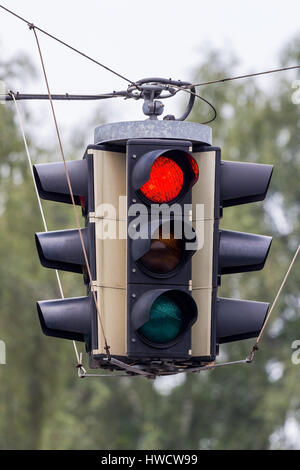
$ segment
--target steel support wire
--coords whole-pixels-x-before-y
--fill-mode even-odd
[[[30,26],[31,30],[33,31],[37,46],[42,68],[43,73],[48,94],[53,119],[56,131],[59,146],[61,155],[63,161],[69,190],[73,208],[74,212],[75,219],[78,231],[84,257],[86,265],[88,276],[91,284],[92,280],[92,277],[88,258],[87,253],[84,242],[81,228],[76,206],[73,192],[69,172],[67,166],[64,152],[60,133],[57,120],[53,102],[51,96],[50,88],[44,62],[43,57],[38,38],[37,33],[34,26]],[[104,342],[104,348],[106,352],[107,358],[110,359],[109,345],[108,345],[101,316],[100,311],[97,300],[95,291],[92,288],[91,291],[97,314],[98,319]]]
[[[20,110],[17,102],[14,97],[14,93],[10,91],[10,94],[15,105],[17,115],[19,124],[26,153],[31,174],[34,186],[38,204],[45,232],[48,232],[48,229],[43,208],[34,176],[33,169],[32,161],[26,137],[22,118]],[[60,277],[58,270],[55,270],[58,285],[60,293],[62,299],[64,299],[64,295]],[[73,339],[73,345],[77,360],[78,365],[80,361],[80,356],[77,347],[76,343]],[[84,372],[84,369],[81,370]]]
[[[67,93],[63,94],[52,94],[51,97],[52,100],[68,101],[82,101],[103,100],[113,98],[122,97],[126,98],[128,94],[127,95],[127,91],[113,91],[115,92],[104,94],[85,94],[87,95],[71,94]],[[27,94],[16,92],[14,92],[14,99],[11,94],[6,94],[0,95],[0,101],[25,100],[49,100],[49,94]]]
[[[33,24],[32,22],[27,20],[6,7],[0,4],[0,8],[1,8],[15,17],[22,21],[28,25],[30,29],[34,28],[42,33],[47,36],[63,45],[73,51],[79,54],[89,60],[95,63],[104,69],[108,71],[121,78],[132,85],[136,83],[126,77],[117,72],[111,68],[98,61],[90,56],[77,49],[64,41],[51,34],[38,26]]]

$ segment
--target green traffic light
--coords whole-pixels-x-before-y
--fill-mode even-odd
[[[150,320],[139,329],[140,333],[148,340],[155,343],[166,343],[175,339],[180,332],[182,324],[182,311],[176,302],[167,295],[163,294],[156,299],[152,305],[150,313]]]

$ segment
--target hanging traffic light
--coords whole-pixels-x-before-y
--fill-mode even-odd
[[[263,268],[271,243],[270,237],[220,229],[219,222],[225,207],[264,200],[272,173],[272,166],[235,162],[221,161],[221,150],[210,145],[206,126],[199,126],[194,123],[150,121],[146,123],[118,123],[110,128],[111,138],[104,125],[104,138],[98,142],[96,131],[95,145],[89,146],[82,161],[67,162],[75,202],[82,207],[86,225],[81,231],[93,279],[88,277],[78,229],[41,233],[36,233],[36,243],[42,266],[83,274],[88,296],[80,298],[38,301],[38,312],[44,334],[56,337],[84,341],[90,356],[90,367],[117,367],[107,361],[103,329],[110,349],[110,355],[131,367],[135,365],[152,373],[174,373],[178,369],[201,366],[215,360],[220,344],[256,336],[262,327],[268,308],[268,303],[218,298],[217,292],[222,275],[257,270]],[[33,170],[41,198],[59,202],[72,203],[63,163],[36,165]],[[91,292],[95,293],[97,306]]]

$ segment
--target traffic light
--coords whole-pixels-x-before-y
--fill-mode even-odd
[[[198,180],[199,172],[198,166],[191,153],[192,146],[191,142],[178,140],[132,139],[127,142],[128,231],[127,256],[127,351],[128,357],[134,359],[141,358],[146,361],[153,359],[188,359],[191,354],[191,328],[197,318],[197,307],[191,292],[191,267],[192,257],[196,249],[196,234],[192,226],[191,217],[185,206],[191,208],[192,200],[191,189]],[[188,249],[188,244],[195,244],[194,249]]]
[[[152,121],[136,123],[120,123],[100,127],[102,135],[101,140],[96,129],[95,145],[88,146],[82,161],[67,162],[75,203],[81,206],[85,224],[81,231],[89,263],[92,279],[88,275],[78,229],[41,233],[36,233],[36,244],[41,263],[45,267],[81,273],[87,288],[87,296],[68,299],[38,301],[38,312],[43,332],[49,336],[84,341],[89,354],[91,368],[120,368],[107,360],[104,335],[109,346],[110,355],[129,367],[135,366],[155,374],[166,374],[203,365],[215,360],[220,344],[258,336],[268,309],[268,303],[219,298],[217,294],[222,275],[263,269],[271,242],[270,237],[220,229],[219,223],[225,207],[263,200],[266,195],[272,172],[272,165],[221,161],[221,149],[212,146],[207,128],[193,123]],[[71,199],[63,162],[34,165],[34,174],[40,196],[44,199],[71,204]]]

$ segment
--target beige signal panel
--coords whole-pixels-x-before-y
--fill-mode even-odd
[[[201,152],[193,154],[199,168],[199,178],[192,190],[192,196],[193,210],[192,214],[193,226],[196,231],[199,242],[199,250],[192,256],[192,294],[198,308],[198,317],[196,322],[192,328],[192,356],[209,356],[211,352],[211,314],[212,292],[213,256],[214,211],[215,177],[215,166],[216,152]],[[196,211],[196,204],[204,204],[203,210]]]
[[[198,289],[212,287],[212,279],[213,261],[212,257],[213,249],[213,242],[214,220],[193,221],[193,227],[197,234],[199,248],[192,257],[192,283],[193,289]]]
[[[94,155],[94,171],[98,176],[94,181],[95,212],[90,219],[96,223],[97,280],[95,284],[101,317],[111,354],[122,356],[126,355],[126,241],[127,221],[124,200],[123,206],[119,207],[119,196],[126,196],[126,155],[121,153],[90,150]],[[192,261],[192,295],[198,307],[198,319],[192,330],[192,356],[210,356],[212,277],[214,207],[215,152],[193,153],[199,167],[199,179],[192,191],[193,207],[193,227],[204,232],[203,247],[194,254]],[[94,350],[93,354],[105,354],[102,329],[98,320],[98,350]],[[115,216],[102,210],[102,204],[111,204],[115,209]],[[204,210],[200,216],[195,211],[195,204],[204,204]],[[116,229],[117,239],[111,239],[105,235],[108,231]],[[123,238],[117,235],[123,234]]]
[[[192,294],[198,308],[198,317],[197,322],[193,325],[192,330],[192,356],[209,356],[211,352],[210,350],[211,346],[211,314],[212,292],[212,288],[206,289],[193,289]]]
[[[193,215],[193,220],[197,220],[199,217],[196,216],[196,212],[195,207],[196,204],[204,204],[204,219],[209,220],[214,219],[214,207],[215,175],[215,166],[216,152],[212,151],[213,152],[203,152],[193,153],[193,156],[196,161],[198,165],[199,171],[199,178],[197,182],[192,189]]]
[[[109,219],[95,219],[96,252],[97,253],[96,260],[97,286],[120,288],[126,289],[126,244],[127,240],[119,238],[119,232],[126,233],[127,226],[127,222],[123,220],[122,221]],[[113,235],[115,231],[117,239],[107,237],[108,231]]]
[[[120,196],[126,197],[126,153],[111,152],[96,150],[91,150],[88,152],[94,154],[94,175],[98,175],[94,180],[94,191],[95,213],[95,217],[113,218],[120,220],[126,220],[126,204],[123,198],[123,203],[119,208]],[[115,208],[115,216],[111,213],[103,213],[102,204],[108,204]]]
[[[107,342],[110,347],[110,354],[115,355],[124,356],[126,353],[126,289],[118,289],[107,287],[96,287],[99,310]],[[98,349],[93,351],[93,355],[100,354],[105,354],[106,352],[104,348],[104,339],[102,329],[98,318]]]
[[[126,198],[127,193],[126,186],[126,154],[92,149],[88,152],[93,153],[94,175],[94,190],[95,212],[90,215],[90,221],[95,223],[96,267],[97,279],[93,284],[96,292],[101,319],[111,354],[122,356],[126,355],[126,250],[127,219]],[[94,350],[92,354],[104,354],[104,340],[101,325],[98,318],[98,350]]]

